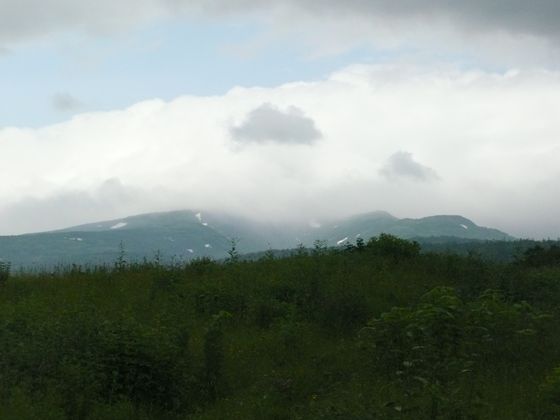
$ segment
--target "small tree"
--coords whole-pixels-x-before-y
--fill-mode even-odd
[[[296,248],[295,256],[296,255],[300,257],[309,255],[308,254],[308,252],[306,248],[303,243],[299,243]]]
[[[230,263],[235,263],[239,261],[239,254],[237,250],[237,245],[239,241],[240,240],[236,238],[232,238],[230,241],[231,246],[229,250],[228,251],[229,258],[226,260]]]
[[[360,251],[362,251],[365,247],[365,242],[363,238],[362,237],[358,237],[356,240],[356,249]]]
[[[10,271],[11,265],[9,262],[0,261],[0,285],[5,284],[7,281],[10,275]]]
[[[316,255],[323,255],[327,253],[328,249],[328,242],[325,240],[315,240],[313,244],[314,248],[313,249],[313,254]]]
[[[273,261],[275,258],[274,252],[270,246],[270,244],[269,243],[269,248],[264,254],[264,260],[269,261]]]
[[[124,271],[127,265],[125,246],[123,241],[122,240],[119,244],[119,253],[117,257],[117,259],[115,263],[115,269],[118,271]]]

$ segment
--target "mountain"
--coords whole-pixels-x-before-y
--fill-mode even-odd
[[[460,216],[434,216],[418,219],[399,219],[385,212],[378,211],[320,223],[315,221],[305,225],[278,225],[254,222],[240,217],[217,213],[186,210],[170,212],[147,214],[71,227],[56,231],[15,236],[0,236],[0,261],[9,261],[16,267],[29,267],[50,269],[57,264],[104,264],[114,262],[123,250],[128,260],[152,259],[158,252],[168,260],[183,261],[198,257],[225,258],[235,239],[239,253],[257,252],[272,248],[279,249],[293,248],[300,244],[311,247],[315,240],[323,240],[330,246],[341,246],[360,237],[366,240],[381,233],[388,233],[404,238],[449,237],[482,240],[512,240],[511,236],[498,230],[478,226],[470,220]]]

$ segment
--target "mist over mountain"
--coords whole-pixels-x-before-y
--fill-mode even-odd
[[[461,216],[440,215],[416,219],[399,219],[386,212],[378,211],[335,220],[313,220],[306,224],[277,224],[258,222],[224,213],[188,210],[146,214],[76,226],[56,231],[33,234],[0,237],[0,260],[9,261],[17,267],[51,268],[58,264],[109,264],[115,261],[123,248],[126,258],[130,260],[152,259],[159,253],[165,261],[186,261],[196,258],[206,257],[221,259],[227,257],[234,241],[239,253],[251,253],[274,249],[291,249],[301,245],[311,247],[318,240],[331,247],[342,246],[348,243],[355,243],[358,238],[368,239],[385,232],[402,238],[422,238],[445,237],[478,240],[512,240],[511,236],[498,230],[479,226],[470,220]]]

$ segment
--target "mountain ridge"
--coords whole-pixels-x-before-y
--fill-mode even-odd
[[[290,249],[300,245],[313,246],[314,241],[321,240],[328,246],[341,246],[360,237],[366,240],[383,232],[407,239],[438,237],[449,237],[478,240],[514,240],[512,236],[499,230],[479,226],[469,219],[458,215],[438,215],[415,219],[411,218],[400,219],[384,211],[375,211],[327,221],[314,221],[307,224],[279,224],[259,222],[230,214],[195,210],[177,210],[168,212],[149,213],[78,225],[53,231],[13,236],[0,236],[0,260],[10,261],[16,266],[49,268],[59,264],[106,264],[115,261],[122,243],[130,260],[151,259],[156,252],[183,262],[198,257],[225,258],[234,240],[239,253],[251,253],[272,249]]]

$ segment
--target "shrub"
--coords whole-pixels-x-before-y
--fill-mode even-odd
[[[416,241],[410,241],[402,239],[392,235],[382,233],[379,237],[372,237],[367,243],[367,248],[373,253],[380,256],[389,257],[396,259],[402,259],[411,258],[419,255],[421,247]]]
[[[362,326],[367,320],[370,315],[369,307],[364,296],[356,293],[346,292],[331,295],[324,298],[324,301],[320,307],[318,316],[320,322],[324,327],[341,332],[351,333],[356,331],[357,327]]]
[[[227,312],[223,311],[213,317],[212,321],[204,336],[204,356],[205,376],[204,380],[206,387],[207,396],[210,401],[215,401],[221,389],[225,386],[223,378],[223,369],[225,353],[224,348],[224,342],[223,325],[232,316]]]
[[[547,247],[537,245],[525,251],[521,257],[517,261],[518,264],[524,265],[530,267],[555,266],[560,266],[560,246],[554,244]]]
[[[484,362],[487,366],[498,361],[512,361],[519,353],[532,356],[539,346],[531,337],[535,334],[539,324],[546,316],[535,311],[527,304],[511,304],[506,302],[498,292],[492,291],[485,292],[479,299],[469,303],[462,302],[453,288],[439,287],[423,296],[419,304],[409,308],[395,308],[373,320],[361,332],[362,341],[373,357],[373,369],[387,375],[398,388],[402,390],[405,400],[398,406],[423,406],[432,413],[432,418],[464,418],[479,401],[472,400],[476,393],[460,394],[467,388],[461,385],[465,378]]]
[[[224,311],[240,316],[245,314],[247,307],[247,296],[236,291],[225,288],[206,287],[200,290],[195,297],[195,308],[198,314],[203,314],[214,315]]]
[[[287,308],[288,304],[271,299],[259,299],[251,306],[251,317],[254,324],[263,329],[269,328],[276,319],[286,316],[288,311]]]
[[[548,374],[543,382],[540,386],[540,401],[545,404],[541,404],[540,413],[537,414],[539,418],[549,419],[558,418],[560,415],[560,367],[556,367]]]
[[[106,399],[112,402],[125,398],[139,404],[153,404],[160,407],[172,408],[180,390],[181,380],[173,360],[177,349],[172,348],[172,343],[166,341],[164,337],[152,337],[141,333],[135,326],[131,328],[125,325],[111,325],[102,332],[99,344],[99,353],[96,358],[95,363],[102,382],[102,392]]]
[[[217,263],[208,257],[203,257],[199,258],[196,258],[190,261],[189,266],[188,264],[187,269],[193,272],[197,275],[201,275],[211,273],[213,269],[217,267]]]
[[[507,278],[505,275],[501,287],[516,301],[525,300],[532,304],[536,304],[547,309],[557,309],[560,296],[560,278],[557,270],[553,268],[547,267],[538,269],[525,270],[522,272],[515,272],[507,273]]]
[[[31,389],[42,392],[53,391],[62,400],[67,416],[71,418],[83,419],[97,400],[111,404],[121,400],[127,400],[137,405],[144,405],[172,409],[183,399],[182,403],[187,405],[188,387],[184,377],[189,374],[188,352],[177,343],[173,335],[148,329],[132,320],[110,322],[96,319],[91,313],[66,313],[52,320],[28,321],[10,328],[10,336],[3,336],[4,341],[19,343],[15,352],[2,354],[10,361],[2,366],[4,379],[19,384],[23,377]]]

